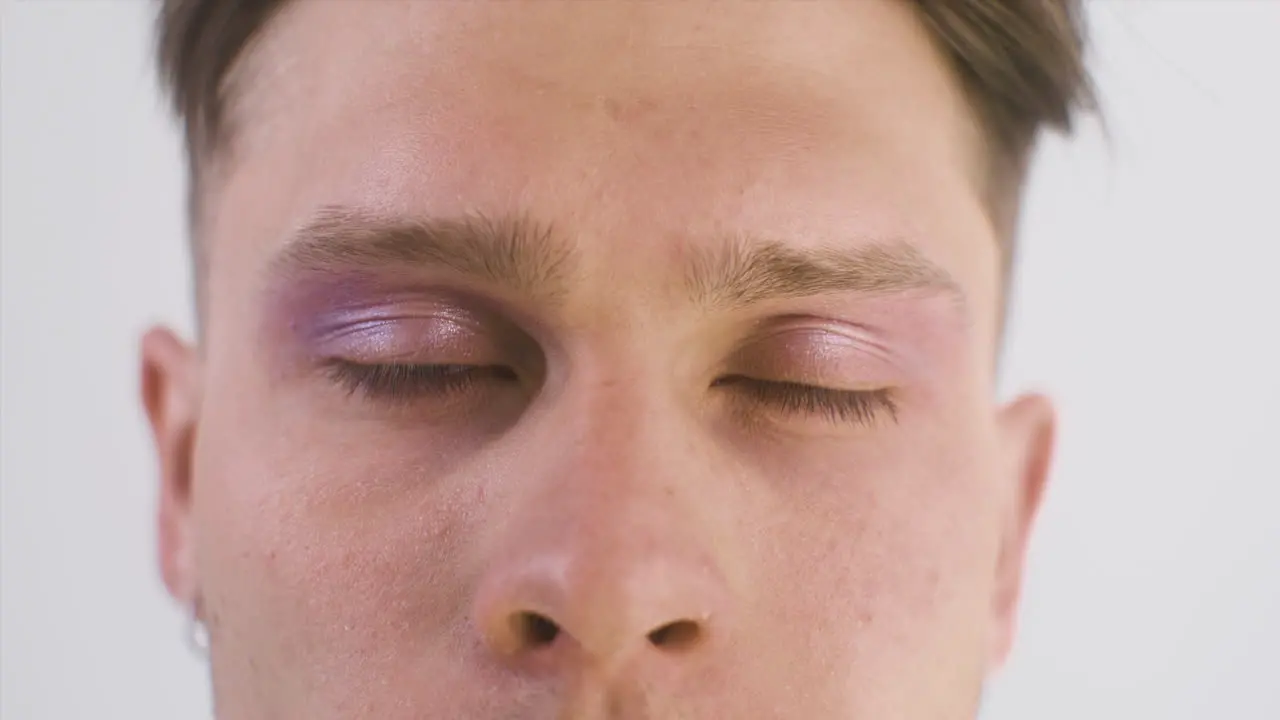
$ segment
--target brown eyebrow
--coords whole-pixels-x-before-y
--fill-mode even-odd
[[[567,240],[554,234],[550,225],[538,223],[521,214],[492,218],[476,213],[450,218],[385,218],[369,212],[338,206],[323,208],[294,234],[272,264],[273,271],[285,275],[295,272],[336,273],[353,270],[382,270],[400,265],[442,267],[533,297],[556,301],[568,294],[573,250]],[[915,246],[904,241],[868,243],[851,247],[797,248],[780,241],[739,235],[712,247],[697,247],[685,271],[685,287],[694,302],[713,310],[731,309],[774,299],[797,298],[837,292],[876,294],[922,290],[942,292],[963,303],[963,293],[950,274],[924,256]]]
[[[769,300],[802,297],[839,292],[878,294],[917,290],[934,291],[949,295],[963,305],[964,296],[960,286],[946,270],[929,260],[913,245],[904,241],[882,242],[839,248],[800,249],[778,241],[737,237],[720,247],[695,254],[686,277],[686,284],[692,297],[701,304],[716,308],[733,308]]]
[[[357,270],[379,270],[401,266],[438,266],[534,297],[560,298],[569,285],[568,268],[572,248],[555,236],[549,225],[541,225],[524,216],[489,217],[476,213],[450,218],[385,218],[366,212],[332,205],[317,212],[313,219],[296,231],[272,263],[273,271],[286,275],[297,271],[323,273]]]

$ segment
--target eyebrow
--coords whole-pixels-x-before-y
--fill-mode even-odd
[[[475,213],[457,217],[389,218],[342,206],[327,206],[296,232],[272,263],[273,270],[285,276],[296,272],[337,273],[353,270],[375,271],[401,267],[441,267],[530,297],[555,301],[565,298],[571,286],[574,252],[570,242],[554,233],[550,225],[537,223],[525,215],[490,217]],[[694,302],[710,310],[731,310],[767,301],[842,292],[868,294],[932,291],[949,295],[963,304],[964,294],[952,276],[906,241],[862,243],[849,247],[797,248],[785,242],[738,234],[726,241],[694,249],[684,270],[685,290]]]
[[[887,294],[914,291],[930,291],[950,296],[960,304],[965,303],[961,287],[947,271],[927,258],[913,245],[905,241],[884,241],[859,244],[851,247],[797,248],[780,241],[739,236],[717,248],[696,253],[686,276],[686,284],[692,297],[701,304],[717,308],[735,308],[770,300],[812,296],[829,293]]]
[[[540,225],[526,216],[489,217],[478,213],[446,218],[384,218],[367,212],[336,206],[327,206],[296,231],[270,265],[276,273],[286,276],[297,272],[336,273],[353,270],[375,271],[403,267],[440,267],[530,296],[558,298],[564,295],[569,285],[568,265],[572,249],[555,235],[549,225]]]

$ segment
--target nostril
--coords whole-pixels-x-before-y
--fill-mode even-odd
[[[536,649],[549,645],[554,642],[560,632],[560,628],[554,621],[540,614],[531,612],[523,612],[517,614],[512,620],[515,626],[516,633],[520,640],[520,645],[528,649]]]
[[[702,632],[699,624],[690,620],[680,620],[662,626],[650,632],[648,638],[653,645],[662,649],[675,650],[687,649],[698,641]]]

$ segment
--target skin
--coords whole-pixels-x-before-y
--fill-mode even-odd
[[[982,197],[983,148],[963,94],[907,3],[437,3],[312,2],[289,5],[237,69],[230,137],[211,168],[201,221],[203,317],[198,347],[156,328],[142,342],[143,393],[161,465],[160,560],[168,590],[206,622],[218,718],[973,718],[985,678],[1009,648],[1027,535],[1046,477],[1053,423],[1049,403],[1035,395],[997,405],[993,388],[1000,308],[999,240]]]

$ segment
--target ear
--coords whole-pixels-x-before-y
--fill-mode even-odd
[[[160,470],[160,487],[158,511],[158,549],[162,577],[171,595],[183,605],[195,603],[198,584],[195,572],[191,512],[192,490],[192,464],[198,417],[201,383],[201,367],[196,351],[166,329],[151,329],[143,338],[141,344],[141,381],[142,399],[151,427]]]
[[[998,419],[1001,436],[1008,502],[1004,511],[1003,528],[997,566],[993,609],[994,633],[990,650],[990,664],[994,667],[1003,663],[1010,650],[1015,632],[1025,559],[1031,529],[1046,487],[1053,448],[1055,429],[1055,414],[1049,399],[1039,395],[1027,395],[1019,398],[1000,409]]]

